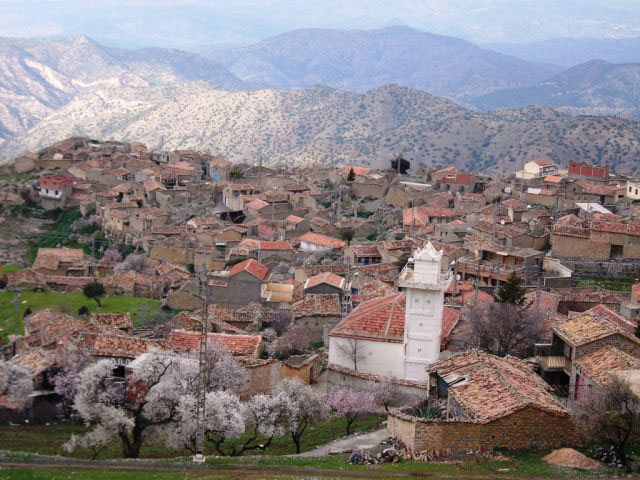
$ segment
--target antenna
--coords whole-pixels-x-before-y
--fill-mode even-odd
[[[205,376],[206,375],[207,335],[208,311],[208,297],[206,287],[206,272],[202,275],[201,288],[203,299],[204,314],[199,345],[199,358],[198,387],[196,403],[197,410],[196,415],[197,421],[195,442],[196,450],[196,454],[192,460],[196,463],[205,463],[205,458],[204,454],[205,426],[206,386],[207,384]]]

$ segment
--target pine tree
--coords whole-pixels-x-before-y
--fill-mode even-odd
[[[347,179],[348,182],[353,182],[355,179],[355,173],[353,169],[354,168],[351,168],[348,174]]]
[[[525,300],[525,289],[523,286],[521,278],[512,273],[506,282],[499,287],[495,295],[495,300],[500,303],[511,303],[517,305],[522,305]]]

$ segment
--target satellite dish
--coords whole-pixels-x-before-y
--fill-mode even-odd
[[[505,225],[505,220],[500,220],[500,224],[503,225]]]
[[[530,209],[531,207],[531,205],[527,205],[527,207],[525,208]]]
[[[460,274],[456,274],[456,280],[459,281],[460,281],[461,278]]]

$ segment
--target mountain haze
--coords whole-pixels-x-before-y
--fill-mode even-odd
[[[155,148],[193,148],[222,153],[233,161],[253,161],[261,155],[266,162],[308,163],[317,161],[326,164],[351,162],[383,167],[394,154],[402,152],[416,165],[448,164],[471,169],[493,168],[508,172],[520,167],[527,160],[545,154],[563,163],[570,159],[594,162],[608,162],[620,170],[637,170],[637,159],[640,154],[640,124],[618,118],[600,117],[570,117],[541,106],[486,115],[472,112],[448,100],[419,91],[393,85],[385,86],[360,94],[323,87],[286,90],[262,90],[247,92],[226,92],[203,82],[141,88],[131,87],[106,88],[76,98],[23,135],[8,142],[0,155],[7,157],[26,150],[34,150],[66,137],[79,135],[105,139],[140,140]]]
[[[231,90],[244,88],[244,84],[222,66],[191,53],[162,49],[123,50],[106,48],[83,36],[70,39],[56,40],[0,38],[0,142],[25,131],[78,95],[108,86],[124,86],[141,87],[193,80],[206,80],[217,86]]]
[[[462,99],[500,89],[531,84],[549,77],[561,69],[554,66],[533,63],[480,48],[464,40],[422,32],[406,27],[390,27],[377,30],[351,30],[301,29],[273,37],[250,46],[225,49],[198,50],[208,58],[224,65],[241,80],[260,88],[281,88],[304,87],[320,84],[355,92],[363,92],[392,82],[454,99]]]
[[[632,64],[613,64],[596,60],[569,69],[537,85],[493,92],[472,100],[474,105],[484,110],[491,110],[507,108],[517,108],[534,104],[545,105],[572,114],[613,115],[640,120],[640,63]]]

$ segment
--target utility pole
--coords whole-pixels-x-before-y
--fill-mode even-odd
[[[207,386],[206,371],[207,339],[208,309],[208,300],[206,284],[206,273],[204,273],[201,280],[202,289],[204,317],[202,321],[202,327],[199,346],[199,357],[198,388],[196,402],[197,414],[196,439],[195,437],[196,448],[196,453],[192,460],[196,463],[204,463],[206,459],[204,455],[205,429],[205,417],[206,395]]]

